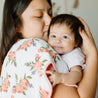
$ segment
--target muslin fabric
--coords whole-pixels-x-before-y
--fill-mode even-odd
[[[44,41],[40,39],[35,38],[31,38],[29,39],[24,39],[20,40],[13,45],[6,56],[3,64],[2,69],[0,80],[0,98],[51,98],[52,90],[52,84],[49,80],[48,77],[45,72],[47,71],[45,70],[50,70],[57,71],[61,72],[66,73],[68,72],[68,68],[67,68],[66,64],[54,50]]]

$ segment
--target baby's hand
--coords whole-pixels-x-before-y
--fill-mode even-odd
[[[46,74],[50,74],[49,79],[53,84],[53,88],[56,84],[59,84],[61,80],[61,74],[57,72],[51,71],[46,71]]]

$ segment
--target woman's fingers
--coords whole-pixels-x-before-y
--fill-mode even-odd
[[[79,32],[83,40],[84,41],[88,39],[89,39],[89,37],[87,33],[86,32],[86,31],[80,29],[82,28],[79,28]]]
[[[86,22],[80,17],[77,18],[83,23],[83,24],[85,28],[84,29],[86,30],[81,30],[81,28],[79,28],[79,32],[83,40],[83,44],[81,49],[83,50],[83,53],[87,54],[91,52],[92,49],[96,48],[95,42],[89,28]]]
[[[81,30],[81,28],[79,28],[79,32],[83,40],[83,44],[82,44],[81,48],[83,52],[86,56],[90,54],[91,52],[92,54],[92,50],[93,52],[96,48],[96,46],[93,39],[87,34],[85,30]]]
[[[85,30],[88,36],[92,39],[93,39],[92,35],[88,26],[86,22],[80,17],[77,18],[81,21],[85,28]]]
[[[87,50],[89,47],[90,40],[87,34],[83,29],[82,32],[80,28],[79,27],[79,32],[83,40],[83,43],[81,47],[82,50],[85,55],[87,54]]]
[[[82,22],[82,23],[84,26],[86,31],[89,32],[90,32],[90,30],[86,22],[80,17],[77,18]]]

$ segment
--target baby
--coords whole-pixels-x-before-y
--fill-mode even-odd
[[[78,86],[76,85],[82,78],[82,71],[83,65],[85,62],[85,58],[81,51],[79,47],[80,47],[82,43],[82,39],[80,35],[79,34],[79,29],[83,30],[84,28],[83,24],[78,20],[78,18],[72,15],[66,14],[63,14],[59,15],[53,18],[50,24],[48,32],[48,42],[53,49],[58,53],[60,54],[62,58],[65,62],[67,65],[69,69],[69,73],[61,73],[49,71],[46,73],[50,74],[49,80],[50,78],[50,80],[53,84],[54,87],[56,84],[63,83],[64,85],[73,86]]]

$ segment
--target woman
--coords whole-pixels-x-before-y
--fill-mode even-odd
[[[36,37],[42,39],[47,40],[47,32],[49,24],[51,20],[52,15],[51,2],[46,0],[5,0],[5,3],[3,16],[2,39],[0,53],[0,70],[2,66],[1,76],[5,75],[4,74],[10,78],[10,76],[6,75],[6,71],[8,72],[12,71],[15,76],[16,82],[17,84],[17,78],[16,72],[20,74],[21,75],[20,73],[27,71],[27,69],[23,70],[23,68],[21,68],[21,71],[17,70],[18,71],[13,71],[8,67],[9,68],[5,70],[4,65],[3,67],[2,65],[5,59],[8,52],[13,45],[14,43],[15,45],[14,46],[18,43],[17,41],[21,42],[22,41],[24,42],[28,40],[27,38],[36,38]],[[84,75],[82,81],[80,82],[78,90],[72,87],[67,87],[63,89],[63,85],[62,84],[58,85],[54,88],[53,97],[54,98],[80,98],[93,98],[95,94],[96,85],[97,75],[97,50],[93,39],[89,29],[86,23],[80,18],[79,18],[83,23],[85,26],[85,31],[83,31],[79,30],[80,33],[83,39],[83,51],[86,55],[86,64],[87,66],[84,71]],[[30,98],[34,97],[35,98],[40,98],[40,96],[37,96],[38,92],[34,94],[36,95],[34,96],[32,96],[33,91],[27,90],[28,88],[28,81],[24,78],[24,80],[19,82],[21,83],[19,84],[23,83],[25,84],[24,89],[24,91],[21,90],[17,93],[16,93],[18,88],[22,85],[18,86],[15,90],[16,86],[12,86],[14,87],[14,89],[8,90],[8,92],[6,92],[8,87],[11,85],[12,81],[9,82],[7,77],[4,84],[0,89],[0,94],[1,98],[5,98],[7,97],[12,98],[16,97],[25,98],[29,97]],[[41,93],[41,97],[45,97],[49,94],[46,92],[41,88],[40,89]],[[29,85],[33,90],[33,86],[35,86],[36,85],[29,84]],[[23,56],[20,55],[20,61]],[[6,87],[4,90],[3,87],[3,86],[7,86]],[[32,74],[36,73],[33,70]],[[61,92],[64,92],[61,97]],[[93,88],[89,91],[87,90],[91,88]],[[29,45],[31,45],[32,42],[31,41]],[[12,58],[14,56],[14,52],[13,54]],[[14,63],[14,64],[16,67],[16,63]],[[4,92],[2,92],[2,90],[6,91]],[[13,90],[10,93],[9,91]],[[26,77],[24,76],[26,75],[22,76],[22,77]],[[21,40],[19,39],[23,39],[24,40]],[[25,39],[22,38],[26,38],[27,39]],[[13,62],[11,63],[12,65],[13,63]],[[42,93],[43,91],[44,93],[44,94]],[[37,44],[32,44],[35,45]],[[22,92],[23,94],[20,93]],[[93,55],[92,53],[93,51]],[[93,69],[93,73],[92,71]],[[25,92],[26,90],[26,94]]]

